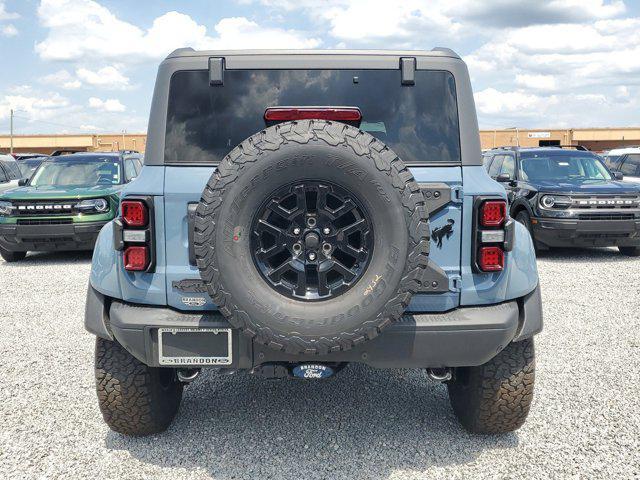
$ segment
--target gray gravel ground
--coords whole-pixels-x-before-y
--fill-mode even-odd
[[[545,311],[545,330],[536,343],[538,365],[535,401],[528,421],[519,432],[499,437],[472,436],[461,429],[455,421],[444,386],[430,382],[421,371],[379,371],[357,366],[348,367],[337,377],[324,382],[267,381],[240,374],[222,377],[206,374],[186,389],[179,417],[166,434],[135,440],[110,432],[103,422],[95,399],[93,373],[93,339],[82,327],[85,291],[90,265],[89,254],[38,254],[14,265],[0,261],[0,478],[214,478],[218,479],[271,478],[391,479],[402,478],[638,478],[640,474],[640,374],[640,259],[625,258],[612,249],[552,252],[539,261]]]

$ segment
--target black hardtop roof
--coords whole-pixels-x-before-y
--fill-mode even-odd
[[[363,56],[401,56],[414,57],[419,56],[460,58],[459,55],[449,48],[441,47],[436,47],[431,50],[329,50],[298,49],[300,50],[276,49],[225,50],[207,50],[197,51],[190,47],[176,49],[166,57],[168,58],[191,57],[217,57],[249,55],[254,56],[258,55],[262,56],[305,55],[321,56],[326,55]]]

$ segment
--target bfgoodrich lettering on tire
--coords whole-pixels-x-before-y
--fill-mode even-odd
[[[346,349],[372,338],[402,315],[414,292],[418,290],[426,267],[429,244],[428,216],[420,189],[409,171],[393,151],[367,133],[341,123],[313,120],[285,123],[270,127],[245,140],[225,157],[205,188],[196,211],[194,239],[198,267],[211,297],[230,323],[258,342],[291,353],[322,354]]]

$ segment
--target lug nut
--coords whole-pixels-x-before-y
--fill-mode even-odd
[[[309,260],[314,261],[316,258],[316,254],[314,252],[310,252],[308,255]]]
[[[330,234],[330,229],[327,227],[326,226],[323,230],[323,234],[327,235]]]
[[[325,253],[327,253],[331,251],[331,245],[328,243],[324,243],[322,248]]]
[[[295,227],[293,230],[293,234],[296,235],[300,234],[301,230],[299,227]]]
[[[294,252],[299,253],[302,249],[301,245],[297,243],[293,245],[293,248]]]
[[[307,219],[307,223],[309,227],[313,228],[316,224],[316,219],[313,217],[311,217]]]

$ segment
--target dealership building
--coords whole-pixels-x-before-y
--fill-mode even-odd
[[[517,146],[580,145],[597,152],[624,146],[640,145],[640,127],[624,128],[547,129],[522,129],[513,127],[508,129],[480,130],[482,150],[505,146]],[[104,151],[135,150],[144,153],[146,142],[146,134],[113,134],[18,135],[0,135],[0,152],[7,153],[13,148],[15,153],[30,152],[49,154],[56,150],[65,149],[84,151]]]

